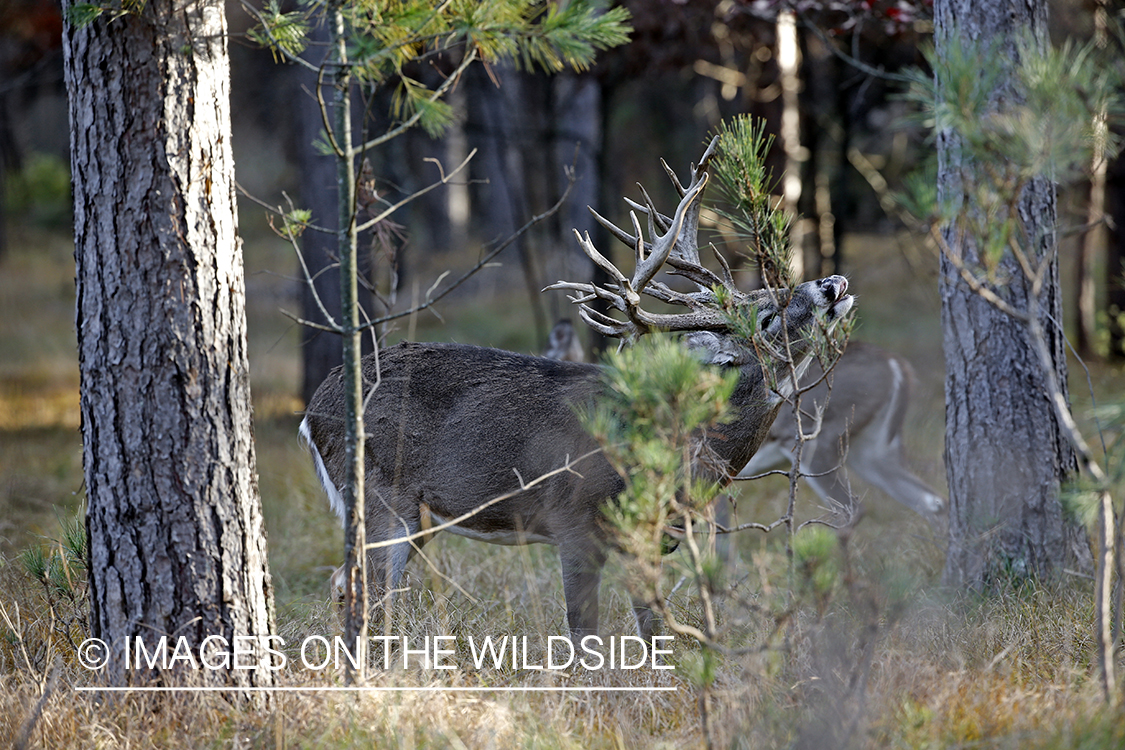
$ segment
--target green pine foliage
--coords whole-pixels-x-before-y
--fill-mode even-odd
[[[696,437],[704,428],[717,424],[728,416],[728,401],[737,382],[738,372],[706,366],[682,343],[663,337],[650,337],[608,357],[605,370],[606,395],[583,417],[586,425],[602,446],[607,458],[626,480],[626,488],[616,501],[605,508],[610,523],[620,532],[621,545],[626,552],[643,560],[657,561],[664,550],[664,527],[686,513],[699,510],[716,495],[718,484],[689,481],[692,462],[707,447]]]
[[[339,3],[343,12],[350,70],[357,82],[370,87],[394,85],[393,116],[404,121],[418,114],[418,125],[434,136],[441,133],[452,121],[453,112],[432,87],[418,79],[416,63],[441,59],[455,63],[469,54],[489,65],[507,59],[524,70],[539,69],[553,74],[568,67],[581,71],[591,67],[599,51],[627,43],[630,31],[628,10],[621,7],[608,8],[596,0],[577,0],[567,3],[550,3],[539,0],[454,0],[438,4],[423,0],[353,0]],[[315,24],[323,22],[324,3],[304,1],[300,10],[283,14],[274,0],[261,11],[253,12],[260,24],[250,32],[250,37],[280,56],[294,57],[307,48],[307,34]]]
[[[262,27],[250,29],[247,33],[251,40],[272,50],[276,62],[284,54],[297,56],[307,48],[306,38],[309,30],[309,24],[305,13],[298,11],[286,13],[281,11],[277,0],[271,0],[261,9]]]
[[[792,287],[790,228],[792,218],[776,206],[777,182],[766,165],[766,157],[773,145],[774,137],[766,133],[766,120],[749,116],[739,116],[721,124],[718,131],[721,138],[718,152],[713,162],[714,175],[727,207],[717,210],[734,228],[735,236],[747,246],[747,254],[757,264],[768,287]]]
[[[920,121],[935,134],[957,135],[963,155],[980,168],[961,171],[964,189],[940,205],[929,176],[912,181],[899,202],[923,223],[956,224],[964,233],[978,239],[981,252],[981,270],[993,282],[999,263],[1015,242],[1027,249],[1042,239],[1024,237],[1017,199],[1028,181],[1042,176],[1061,184],[1071,183],[1088,173],[1096,148],[1110,158],[1121,149],[1121,138],[1100,123],[1118,122],[1125,113],[1125,69],[1109,48],[1101,48],[1093,41],[1081,45],[1071,41],[1045,49],[1029,35],[1018,37],[1010,51],[976,40],[948,46],[940,58],[932,45],[924,52],[932,72],[915,69],[908,74],[912,84],[904,98],[917,104]],[[998,85],[1008,73],[998,61],[1012,59],[1013,82],[1004,88]]]

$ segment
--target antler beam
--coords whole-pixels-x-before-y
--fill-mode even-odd
[[[584,235],[575,230],[575,236],[586,255],[614,280],[603,286],[587,283],[560,281],[546,288],[577,292],[569,298],[580,306],[579,313],[585,323],[603,335],[630,340],[653,330],[724,330],[727,326],[726,317],[718,307],[713,288],[724,287],[736,301],[745,297],[736,289],[728,264],[712,246],[723,272],[719,275],[700,264],[698,247],[698,235],[702,196],[709,179],[706,169],[717,148],[717,135],[709,144],[698,164],[691,167],[691,179],[686,188],[665,161],[660,160],[681,199],[671,218],[659,212],[644,187],[639,185],[644,205],[627,199],[633,231],[629,233],[591,209],[594,218],[618,240],[634,249],[635,270],[630,279],[596,249],[588,233]],[[653,279],[665,264],[671,268],[670,273],[683,276],[696,284],[700,291],[690,294],[678,292]],[[661,301],[691,308],[690,312],[678,314],[659,314],[646,311],[640,306],[642,293]],[[588,304],[599,298],[626,316],[624,322],[598,311]],[[645,242],[637,212],[646,214],[650,242]]]

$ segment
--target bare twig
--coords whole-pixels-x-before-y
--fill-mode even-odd
[[[453,291],[486,266],[501,252],[511,245],[533,227],[556,213],[569,196],[574,183],[574,174],[568,170],[568,185],[556,203],[545,211],[533,217],[514,233],[480,259],[476,264],[435,295],[433,291],[448,272],[444,273],[426,294],[425,300],[404,311],[384,315],[366,322],[361,328],[365,329],[398,319],[416,314],[432,307],[443,298]]]
[[[387,142],[398,136],[415,125],[422,115],[423,109],[419,108],[411,117],[397,126],[379,136],[351,149],[351,155],[356,155]],[[476,49],[470,49],[464,56],[460,64],[432,94],[428,99],[428,103],[434,103],[442,97],[472,63],[478,59]]]
[[[602,449],[598,448],[590,451],[573,460],[567,459],[565,464],[526,483],[520,480],[520,488],[496,497],[455,518],[433,527],[405,536],[372,543],[367,543],[363,549],[368,550],[391,546],[416,540],[458,525],[470,518],[499,503],[517,496],[558,474],[574,472],[574,466],[589,457],[601,453]]]

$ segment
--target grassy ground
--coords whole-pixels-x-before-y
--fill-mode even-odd
[[[29,730],[29,747],[132,747],[696,747],[702,743],[693,670],[700,669],[699,651],[677,640],[672,660],[678,670],[551,674],[525,668],[472,669],[460,639],[457,670],[441,674],[412,666],[375,675],[376,686],[670,686],[677,692],[611,693],[383,692],[357,696],[326,693],[282,694],[268,707],[244,706],[214,695],[104,699],[72,689],[92,682],[73,658],[82,610],[46,593],[26,576],[15,556],[43,537],[59,538],[61,521],[78,511],[82,493],[71,247],[61,234],[16,225],[9,255],[0,262],[0,606],[0,742]],[[720,745],[739,747],[1002,748],[1125,747],[1125,717],[1101,709],[1090,671],[1092,609],[1089,582],[1079,578],[985,600],[947,596],[935,587],[944,556],[943,531],[874,491],[860,489],[867,509],[830,593],[802,593],[801,578],[788,578],[781,536],[748,532],[739,542],[740,560],[725,571],[731,596],[719,603],[719,618],[742,651],[716,665],[711,713]],[[298,332],[277,310],[296,306],[286,249],[265,237],[247,239],[248,289],[257,453],[280,632],[288,644],[339,631],[325,581],[340,560],[341,537],[295,435]],[[440,536],[411,567],[392,633],[414,639],[445,633],[533,635],[528,661],[535,664],[547,635],[563,633],[564,611],[557,557],[549,547],[501,548]],[[902,250],[891,237],[854,237],[846,248],[852,290],[861,296],[858,336],[908,356],[919,374],[906,447],[915,471],[937,488],[945,488],[941,452],[943,424],[939,304],[930,263]],[[530,333],[511,322],[492,328],[487,321],[525,321],[522,296],[456,303],[444,308],[445,327],[421,320],[417,337],[537,349]],[[613,561],[602,584],[603,635],[631,634],[633,626],[621,568]],[[771,521],[784,507],[784,481],[747,486],[738,505],[741,520]],[[339,685],[337,672],[293,669],[282,672],[282,685]],[[1092,374],[1099,397],[1121,390],[1121,371],[1099,366]],[[670,598],[684,620],[698,618],[698,606],[683,585]],[[1090,398],[1077,378],[1072,387],[1080,415]]]

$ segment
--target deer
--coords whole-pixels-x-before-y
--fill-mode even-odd
[[[847,476],[848,469],[898,502],[930,519],[943,511],[947,501],[907,468],[903,453],[903,427],[915,374],[908,360],[868,343],[851,342],[827,375],[814,358],[802,383],[812,387],[801,394],[802,430],[816,436],[803,444],[800,470],[810,487],[831,507],[854,513],[860,505],[851,491]],[[762,446],[737,476],[744,479],[796,463],[797,418],[789,408],[774,423]]]
[[[439,530],[494,544],[546,543],[558,547],[567,623],[573,643],[598,632],[600,574],[613,544],[601,510],[624,490],[624,482],[577,416],[607,388],[597,364],[561,361],[462,344],[404,342],[366,356],[361,363],[365,383],[372,384],[364,414],[368,586],[375,600],[389,602],[410,558]],[[719,138],[712,140],[685,187],[670,167],[663,165],[681,199],[671,217],[657,211],[642,187],[645,204],[629,201],[633,233],[619,228],[590,208],[595,219],[618,239],[634,249],[635,269],[628,277],[598,252],[588,236],[574,231],[581,249],[612,278],[605,284],[561,281],[547,288],[570,291],[585,324],[624,343],[655,332],[680,334],[706,365],[739,370],[739,379],[730,400],[730,420],[710,429],[708,437],[718,458],[699,470],[719,475],[709,478],[728,484],[764,442],[784,397],[773,388],[809,365],[812,331],[832,329],[854,306],[844,276],[831,276],[784,289],[740,292],[719,253],[721,272],[710,271],[700,261],[697,234],[708,165]],[[343,519],[340,485],[344,472],[342,373],[332,371],[309,402],[299,429],[333,510]],[[731,316],[725,306],[745,312],[755,308],[760,332],[755,342],[773,347],[776,355],[761,362],[752,341],[735,336]],[[696,285],[696,292],[680,292],[654,278],[664,266]],[[653,615],[643,603],[633,603],[639,634],[646,639],[653,634]],[[671,313],[650,312],[641,305],[650,297],[688,310]],[[636,212],[647,215],[649,240],[644,238]],[[604,301],[611,312],[598,312],[590,303]],[[423,534],[423,516],[427,514],[434,524]],[[342,568],[332,576],[337,585],[343,580]]]
[[[542,356],[548,359],[577,362],[586,362],[586,354],[572,321],[568,318],[563,318],[558,320],[552,328],[548,337],[548,345]]]

